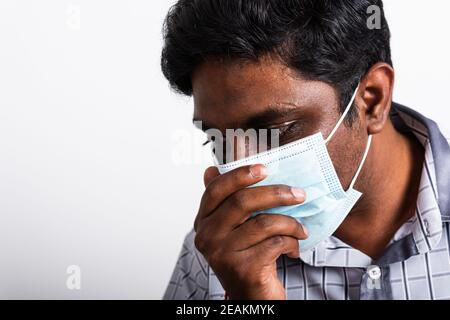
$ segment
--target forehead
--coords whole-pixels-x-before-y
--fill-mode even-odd
[[[322,111],[323,106],[335,106],[337,101],[335,90],[329,85],[322,82],[307,80],[275,59],[266,58],[255,62],[227,62],[212,60],[205,62],[196,69],[192,77],[194,104],[194,118],[212,125],[216,128],[236,128],[241,126],[246,120],[257,114],[262,112],[271,107],[278,107],[293,111],[299,109],[310,112],[330,112],[329,107]]]

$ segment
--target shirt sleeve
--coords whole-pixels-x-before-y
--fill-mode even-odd
[[[192,230],[185,238],[179,257],[167,288],[163,296],[163,300],[207,300],[209,295],[208,288],[208,270],[209,266],[204,258],[201,254],[195,247],[194,242],[195,232]]]

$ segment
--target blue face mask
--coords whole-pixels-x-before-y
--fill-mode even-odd
[[[371,145],[372,136],[369,136],[363,158],[348,190],[344,191],[327,150],[326,144],[330,141],[352,107],[357,91],[357,89],[344,113],[327,139],[320,133],[313,135],[274,149],[237,161],[217,166],[221,174],[228,172],[242,166],[257,164],[264,164],[268,170],[268,178],[251,187],[280,184],[305,189],[307,199],[302,205],[278,207],[254,214],[282,214],[294,217],[308,229],[309,238],[300,241],[300,251],[305,252],[313,248],[333,234],[355,205],[362,194],[354,189],[354,185],[366,159]]]

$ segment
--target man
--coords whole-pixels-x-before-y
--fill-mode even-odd
[[[450,299],[450,251],[449,246],[450,194],[450,147],[435,123],[410,109],[392,102],[394,74],[390,51],[390,30],[384,17],[382,0],[289,0],[181,0],[170,10],[165,25],[162,70],[174,89],[194,98],[194,120],[202,122],[203,126],[224,132],[228,129],[278,129],[282,146],[320,132],[329,139],[326,146],[341,185],[346,190],[354,189],[362,193],[359,201],[353,203],[333,233],[306,251],[301,251],[302,243],[315,235],[302,220],[283,214],[252,214],[263,210],[304,204],[311,197],[306,190],[287,185],[254,185],[269,177],[265,164],[237,166],[225,173],[214,167],[207,169],[204,176],[205,189],[193,230],[187,237],[164,299],[346,299]],[[369,28],[367,11],[375,5],[379,10],[380,28]],[[331,211],[326,217],[334,218]]]

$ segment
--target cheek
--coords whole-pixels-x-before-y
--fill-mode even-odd
[[[346,130],[339,133],[329,142],[328,149],[335,168],[342,185],[347,189],[356,173],[364,152],[365,146],[365,138],[362,136],[357,128],[351,129],[346,128]]]

